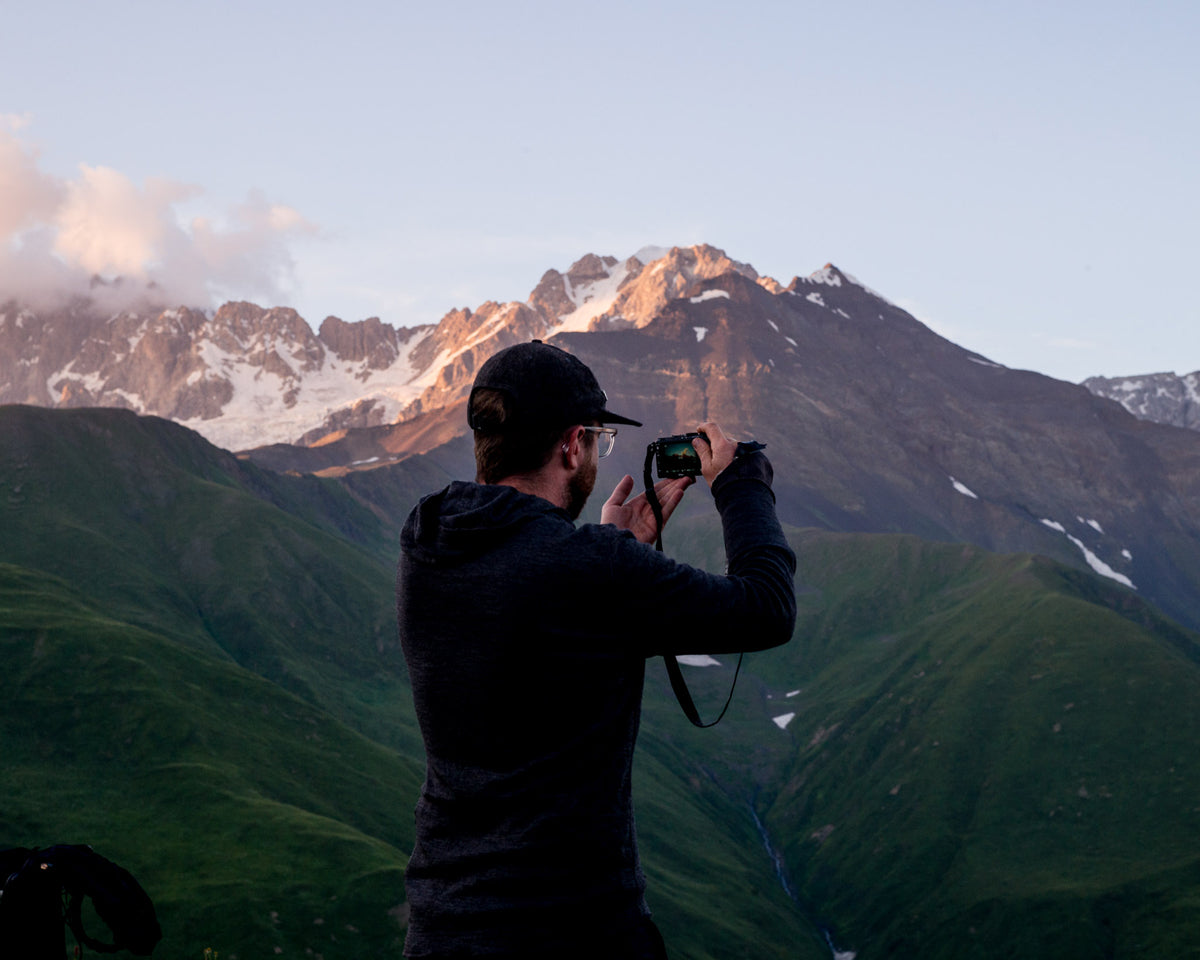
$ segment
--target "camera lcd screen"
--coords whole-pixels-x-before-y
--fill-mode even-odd
[[[660,477],[697,476],[701,471],[700,458],[693,447],[690,438],[661,442],[657,450],[657,468]]]

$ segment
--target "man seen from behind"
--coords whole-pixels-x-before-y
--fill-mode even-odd
[[[631,498],[634,480],[623,476],[602,508],[600,524],[575,525],[620,425],[642,425],[606,409],[608,400],[585,363],[558,348],[535,341],[501,350],[479,369],[468,405],[477,465],[476,483],[455,482],[415,506],[404,527],[396,584],[399,629],[427,754],[427,774],[416,809],[416,843],[405,878],[410,917],[404,955],[416,958],[541,958],[635,960],[667,957],[645,899],[631,801],[631,774],[647,657],[664,654],[765,650],[790,640],[795,620],[794,556],[776,519],[770,463],[760,451],[743,455],[715,422],[704,423],[695,446],[723,525],[729,573],[721,577],[678,563],[651,547],[660,531],[644,493]],[[682,499],[691,477],[657,483],[664,523]],[[682,616],[692,625],[686,632],[676,628]]]

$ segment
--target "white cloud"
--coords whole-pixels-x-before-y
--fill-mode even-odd
[[[172,205],[195,196],[199,189],[159,179],[149,181],[140,189],[118,171],[104,167],[92,167],[80,164],[80,179],[66,183],[66,196],[53,217],[57,231],[55,249],[67,263],[74,263],[93,274],[113,275],[146,280],[153,268],[159,265],[166,248],[168,235],[179,229],[174,220]]]
[[[93,277],[122,283],[99,288],[108,300],[138,297],[153,283],[159,299],[200,307],[232,297],[278,299],[293,279],[294,266],[289,246],[298,236],[317,233],[317,228],[291,207],[270,202],[260,191],[250,191],[245,201],[232,207],[220,224],[200,216],[182,224],[177,207],[203,195],[201,187],[153,177],[139,185],[114,168],[80,164],[77,178],[56,178],[40,171],[37,154],[16,135],[28,120],[0,114],[0,299],[16,298],[36,303],[65,299],[93,289]]]
[[[0,128],[0,250],[9,245],[16,234],[51,218],[62,199],[63,186],[38,170],[36,153],[24,147],[13,133]],[[15,126],[8,117],[4,116],[5,126]]]

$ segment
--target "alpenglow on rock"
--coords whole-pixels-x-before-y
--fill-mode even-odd
[[[647,324],[664,305],[697,281],[732,271],[757,280],[754,269],[730,259],[721,251],[704,245],[666,250],[648,248],[623,261],[588,254],[564,273],[548,270],[527,300],[451,310],[436,324],[400,329],[373,317],[355,323],[328,316],[316,332],[294,309],[228,302],[214,313],[185,307],[153,306],[106,315],[94,304],[78,301],[55,311],[36,311],[11,301],[0,306],[0,402],[54,407],[107,406],[166,417],[196,430],[218,446],[237,451],[274,443],[314,443],[345,430],[401,422],[465,398],[478,365],[496,350],[524,339],[547,338],[559,332],[632,328]]]

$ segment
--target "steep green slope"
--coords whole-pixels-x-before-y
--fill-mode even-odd
[[[234,664],[97,612],[63,581],[10,565],[0,565],[0,742],[4,745],[0,845],[47,845],[57,842],[85,842],[133,871],[155,900],[166,935],[159,955],[200,957],[205,946],[244,956],[270,956],[278,945],[294,956],[310,948],[328,954],[331,937],[350,942],[344,956],[394,953],[401,933],[393,911],[403,903],[401,876],[412,841],[410,805],[423,773],[418,761],[372,742],[313,706]]]
[[[208,945],[228,956],[302,955],[307,948],[328,958],[395,954],[405,919],[400,873],[411,844],[412,813],[423,765],[402,662],[394,645],[392,570],[384,543],[396,519],[371,513],[336,483],[274,475],[241,463],[176,425],[119,411],[0,409],[0,656],[7,667],[0,688],[0,846],[84,842],[134,871],[156,901],[168,936],[161,955],[196,956]],[[742,803],[734,809],[718,789],[680,779],[678,768],[649,754],[638,761],[637,801],[654,907],[679,958],[820,956],[810,931],[782,893]],[[398,512],[442,480],[435,463],[419,461],[372,475],[374,501],[386,493]]]
[[[925,543],[911,537],[804,533],[794,536],[800,558],[800,622],[792,645],[748,658],[735,707],[700,756],[702,734],[675,729],[674,743],[734,795],[752,797],[774,845],[784,855],[786,879],[806,913],[832,928],[839,948],[855,948],[860,957],[1190,956],[1200,942],[1200,922],[1191,908],[1200,896],[1200,755],[1200,649],[1196,636],[1165,620],[1128,590],[1038,557],[992,555],[971,546]],[[698,695],[719,706],[731,672],[729,657],[717,670],[692,670]],[[700,557],[713,552],[712,536],[690,531],[690,549]]]
[[[1049,561],[897,536],[832,534],[798,531],[800,623],[790,646],[748,656],[729,716],[714,730],[691,729],[675,704],[660,666],[651,667],[634,785],[650,902],[677,959],[828,957],[821,927],[861,957],[1186,955],[1199,940],[1200,863],[1194,851],[1200,830],[1200,647],[1195,636],[1164,619],[1129,590]],[[0,407],[0,845],[87,842],[137,874],[158,904],[167,934],[161,956],[198,956],[207,945],[230,957],[320,954],[330,959],[394,954],[403,935],[402,871],[411,843],[411,811],[424,767],[392,617],[391,539],[405,507],[445,478],[433,459],[376,471],[356,484],[273,474],[240,462],[178,426],[117,411],[45,411]],[[668,547],[712,570],[724,565],[711,512],[669,527]],[[687,669],[703,714],[713,717],[724,700],[736,658],[719,656],[720,666]]]
[[[415,751],[418,744],[392,612],[390,561],[382,559],[384,536],[379,519],[331,480],[273,475],[242,462],[174,423],[115,410],[50,411],[24,407],[0,407],[0,559],[62,578],[109,615],[234,662],[317,704],[381,741]]]

